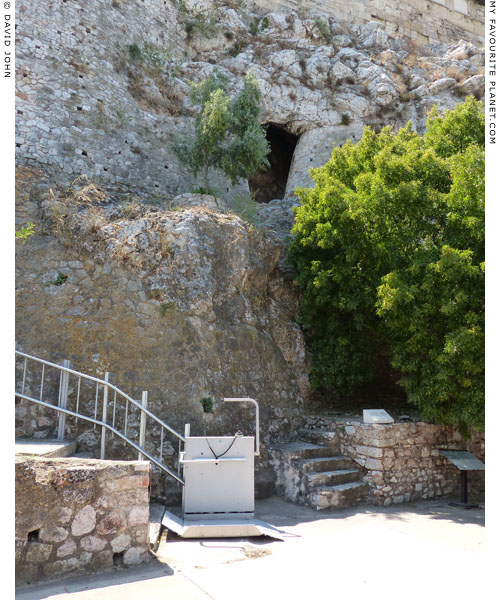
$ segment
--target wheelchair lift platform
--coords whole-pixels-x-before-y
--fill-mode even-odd
[[[205,520],[201,519],[192,521],[181,518],[166,510],[161,524],[181,537],[188,538],[251,537],[263,535],[284,541],[284,536],[280,531],[269,524],[256,519],[227,519]]]
[[[186,424],[184,450],[180,455],[180,462],[182,466],[184,483],[182,501],[182,518],[166,510],[162,522],[163,526],[184,538],[233,537],[241,537],[265,535],[282,540],[283,536],[277,529],[262,521],[255,519],[254,510],[254,456],[259,456],[259,416],[257,402],[250,398],[223,398],[227,402],[252,402],[256,409],[256,438],[238,433],[233,436],[190,436],[190,426]]]

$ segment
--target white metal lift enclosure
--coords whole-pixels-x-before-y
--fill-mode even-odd
[[[189,435],[189,426],[186,426],[184,450],[181,454],[180,461],[183,467],[184,486],[183,490],[182,519],[166,510],[161,524],[183,537],[240,537],[266,535],[279,539],[284,539],[279,531],[267,523],[254,519],[254,456],[259,456],[259,419],[258,406],[255,400],[248,398],[228,398],[224,401],[239,402],[252,402],[256,408],[256,437],[242,435],[214,437],[203,436],[197,437]]]
[[[254,518],[254,437],[187,437],[181,462],[184,467],[184,476],[183,513],[185,518],[193,519],[198,518]]]

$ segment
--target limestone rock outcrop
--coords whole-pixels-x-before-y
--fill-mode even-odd
[[[454,30],[448,28],[450,43],[433,41],[425,44],[389,25],[388,18],[367,22],[354,16],[351,21],[320,10],[324,3],[303,9],[272,10],[273,2],[250,4],[226,0],[179,3],[154,0],[144,14],[136,10],[140,1],[105,3],[89,0],[83,9],[76,0],[53,11],[37,3],[18,4],[17,163],[45,168],[54,178],[67,184],[82,173],[109,186],[127,186],[146,195],[183,194],[199,187],[199,182],[180,164],[171,147],[176,134],[189,132],[194,112],[189,100],[189,84],[203,79],[216,69],[228,76],[231,91],[239,90],[245,74],[252,69],[263,93],[262,123],[272,123],[299,137],[317,129],[351,127],[353,139],[359,139],[363,126],[399,128],[411,119],[416,129],[422,132],[428,110],[435,103],[440,110],[452,108],[469,93],[481,97],[484,92],[484,51],[475,42],[457,39]],[[337,135],[317,149],[309,148],[313,165],[295,160],[290,179],[311,182],[306,173],[343,140]],[[210,187],[226,198],[249,189],[246,181],[235,187],[218,171],[210,173]],[[420,20],[428,17],[410,14],[408,18],[418,30]],[[339,7],[350,10],[344,0],[338,0]],[[433,4],[432,10],[451,11]]]
[[[207,206],[217,202],[211,197],[196,195],[173,199],[174,208],[145,205],[108,194],[81,177],[71,188],[42,190],[34,200],[24,194],[38,174],[20,168],[18,179],[18,198],[25,218],[35,223],[36,233],[25,246],[18,245],[17,346],[46,359],[70,358],[75,369],[102,377],[104,370],[112,372],[112,382],[137,398],[141,389],[148,389],[150,409],[180,432],[189,421],[193,435],[232,433],[239,429],[253,434],[254,416],[249,408],[230,407],[222,402],[224,397],[250,396],[258,400],[261,410],[263,453],[260,466],[265,466],[268,439],[285,435],[310,392],[303,335],[295,320],[298,300],[296,290],[280,274],[277,267],[281,246],[226,208],[223,212]],[[98,447],[98,436],[87,435],[85,424],[69,423],[69,437],[78,439],[81,446],[91,450]],[[44,420],[45,427],[37,427],[38,436],[53,436],[53,423]],[[212,397],[214,413],[204,413],[201,398]],[[157,443],[154,423],[149,424],[148,444]],[[19,418],[32,419],[32,414],[19,413]]]

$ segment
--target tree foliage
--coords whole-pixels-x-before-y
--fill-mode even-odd
[[[232,100],[227,90],[228,79],[222,74],[216,71],[203,81],[192,85],[190,98],[193,105],[199,107],[195,120],[193,136],[177,137],[173,149],[184,165],[196,176],[202,171],[204,189],[208,190],[208,173],[210,168],[221,169],[234,185],[242,178],[248,178],[258,169],[269,165],[266,156],[271,152],[264,131],[259,122],[261,93],[255,78],[250,72],[245,78],[242,90]]]
[[[387,127],[378,135],[367,128],[358,144],[349,142],[334,151],[325,166],[311,171],[316,187],[296,190],[303,204],[296,210],[290,256],[297,271],[297,281],[303,291],[300,316],[303,327],[311,333],[313,357],[311,380],[316,387],[333,387],[346,395],[373,379],[378,354],[388,352],[393,367],[398,370],[409,400],[419,406],[423,419],[456,426],[464,432],[484,425],[484,117],[481,104],[470,97],[461,105],[441,116],[434,109],[429,115],[425,136],[417,135],[410,123],[395,134]]]

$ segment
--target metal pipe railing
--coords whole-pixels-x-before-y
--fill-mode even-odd
[[[260,455],[260,444],[259,421],[259,410],[258,403],[254,399],[247,397],[243,398],[224,398],[224,402],[250,402],[254,404],[256,411],[256,423],[255,438],[255,442],[256,448],[254,453],[255,457]]]
[[[70,362],[65,360],[63,366],[16,350],[15,355],[24,359],[21,393],[15,392],[18,397],[55,410],[59,412],[58,439],[64,440],[65,418],[68,413],[78,419],[82,419],[93,424],[95,430],[97,426],[101,426],[101,445],[100,458],[104,459],[106,442],[105,435],[107,430],[111,431],[114,438],[115,434],[133,448],[138,451],[139,457],[144,457],[150,460],[164,471],[181,483],[180,474],[176,474],[163,464],[163,448],[160,448],[160,462],[144,450],[146,433],[146,418],[149,417],[160,426],[161,436],[161,444],[163,445],[164,429],[178,438],[179,446],[185,442],[185,438],[147,409],[147,401],[143,402],[148,392],[143,392],[142,403],[137,402],[109,381],[109,373],[106,372],[104,380],[75,370],[70,368]],[[39,399],[34,398],[25,393],[28,359],[42,365],[42,375]],[[46,371],[46,366],[54,368],[60,373],[57,405],[42,401]],[[96,384],[94,413],[93,417],[83,415],[79,407],[81,400],[80,396],[82,379]],[[127,431],[129,411],[129,403],[140,411],[141,419],[139,445],[135,444],[127,435]],[[70,374],[78,378],[76,405],[76,412],[67,410],[67,402]],[[124,433],[119,433],[115,427],[116,405],[117,394],[125,403]],[[113,390],[114,394],[113,405],[112,426],[108,425],[108,398],[109,390]],[[100,389],[101,385],[103,389],[102,412],[102,421],[97,418]]]
[[[135,406],[136,407],[183,442],[186,442],[185,437],[177,432],[142,405],[110,382],[85,374],[64,366],[54,363],[23,353],[19,351],[15,351],[15,354],[55,368],[88,380],[95,382],[100,385],[105,386],[113,390]],[[24,385],[22,390],[24,393]]]
[[[149,453],[126,437],[110,425],[101,421],[74,412],[62,407],[53,405],[36,399],[21,393],[15,391],[15,395],[21,398],[74,417],[80,418],[95,424],[95,425],[104,427],[109,430],[120,438],[138,452],[143,455],[149,460],[155,464],[161,469],[177,480],[180,484],[184,485],[184,481],[166,466],[162,464],[150,455]]]

